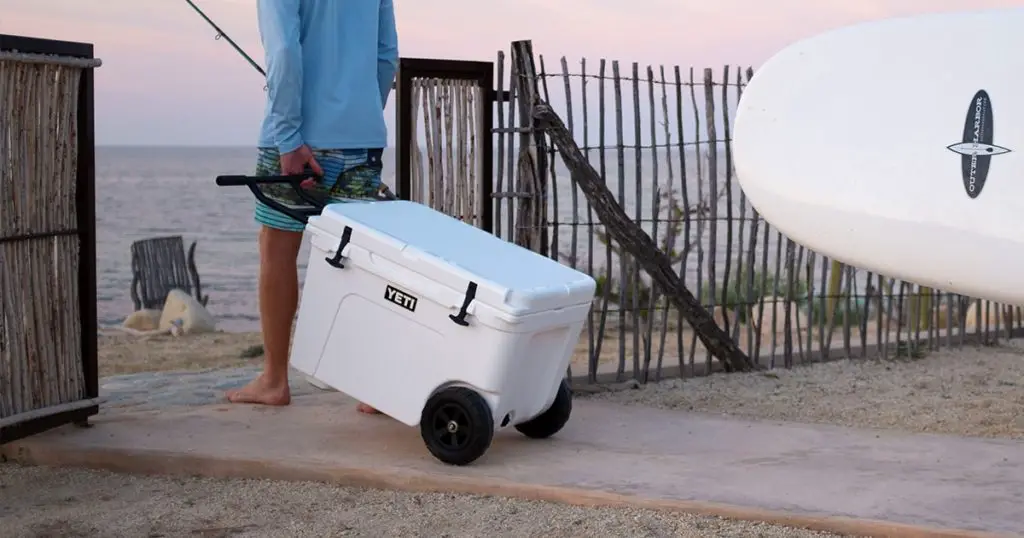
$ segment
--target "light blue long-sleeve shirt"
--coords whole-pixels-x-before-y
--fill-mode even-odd
[[[260,147],[277,147],[282,154],[293,151],[303,144],[320,149],[368,149],[385,147],[387,134],[383,111],[397,70],[398,52],[393,0],[257,0],[259,28],[264,49],[267,75],[267,103],[259,140]]]

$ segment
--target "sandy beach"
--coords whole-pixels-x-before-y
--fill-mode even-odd
[[[99,374],[101,378],[118,375],[150,372],[231,368],[258,363],[262,354],[261,347],[258,352],[256,346],[262,346],[261,334],[253,332],[242,333],[218,332],[177,338],[167,334],[148,336],[135,336],[119,332],[108,332],[99,335]]]
[[[312,483],[142,477],[90,471],[28,468],[3,463],[0,467],[0,513],[11,536],[370,536],[639,536],[806,537],[831,535],[797,529],[711,518],[633,510],[580,508],[552,504],[460,495],[418,494],[352,489]],[[916,359],[842,361],[749,374],[717,374],[709,377],[663,381],[638,388],[578,396],[646,406],[765,419],[984,437],[1024,439],[1024,345],[1009,341],[998,347],[969,347],[933,352]],[[100,367],[103,376],[161,370],[224,368],[259,363],[253,347],[261,343],[257,333],[217,333],[179,338],[165,336],[142,338],[123,335],[101,337]]]

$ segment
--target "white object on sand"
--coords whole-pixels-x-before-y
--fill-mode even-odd
[[[212,332],[216,329],[216,321],[203,305],[198,302],[194,297],[179,289],[174,289],[168,293],[159,322],[159,330],[167,332],[171,332],[177,336],[183,334],[192,334]]]
[[[529,437],[547,437],[557,432],[569,418],[572,394],[563,379],[594,297],[596,282],[587,275],[420,204],[405,201],[336,203],[309,220],[310,255],[291,353],[291,365],[300,372],[349,395],[412,427],[418,424],[429,451],[444,463],[468,464],[486,452],[495,431],[511,425]]]
[[[735,120],[733,148],[738,181],[753,206],[771,224],[799,244],[855,267],[951,292],[1024,306],[1024,98],[1024,55],[1018,53],[1024,43],[1024,7],[897,18],[845,27],[790,45],[759,68],[742,95]]]
[[[144,333],[150,332],[158,330],[162,311],[153,309],[144,309],[132,313],[126,318],[122,324],[122,328],[128,331]]]

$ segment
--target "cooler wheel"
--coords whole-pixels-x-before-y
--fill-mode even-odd
[[[563,379],[559,387],[555,398],[551,406],[541,414],[526,422],[515,425],[516,429],[525,436],[536,439],[541,439],[549,437],[561,430],[568,421],[572,410],[572,392],[567,381]]]
[[[489,405],[481,396],[472,390],[462,387],[449,387],[433,395],[427,402],[422,412],[420,424],[421,435],[428,449],[434,457],[447,464],[463,466],[473,462],[488,450],[494,434],[494,422]]]

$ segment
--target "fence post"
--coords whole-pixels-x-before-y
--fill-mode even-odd
[[[0,261],[0,445],[70,423],[86,425],[89,417],[98,413],[97,318],[96,313],[93,68],[100,66],[90,44],[0,34],[0,86],[15,87],[15,91],[0,95]],[[17,87],[7,83],[17,79]]]
[[[518,90],[516,95],[519,114],[519,128],[520,134],[518,164],[516,171],[516,190],[522,195],[515,220],[516,228],[513,235],[515,243],[544,255],[548,254],[546,191],[547,151],[543,131],[537,129],[533,114],[533,108],[539,101],[539,86],[531,40],[512,42],[512,77],[518,77],[516,83]]]
[[[395,87],[396,121],[395,141],[396,145],[396,178],[395,193],[401,200],[412,200],[412,152],[417,142],[413,126],[413,92],[412,83],[413,71],[403,66],[403,62],[400,58]]]

